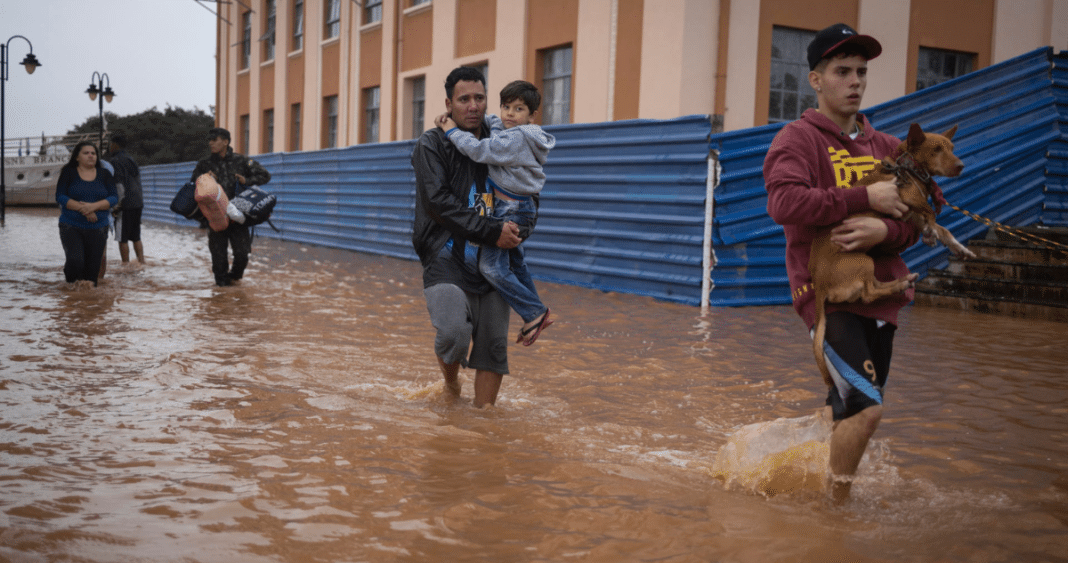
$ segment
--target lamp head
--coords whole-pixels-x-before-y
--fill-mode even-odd
[[[111,103],[115,94],[110,86],[107,86],[103,92],[104,99],[109,103]]]
[[[39,61],[32,52],[28,54],[20,64],[24,65],[28,74],[33,74],[37,67],[42,66]]]
[[[100,92],[95,83],[91,83],[90,87],[86,91],[88,94],[91,101],[95,101],[97,96]]]

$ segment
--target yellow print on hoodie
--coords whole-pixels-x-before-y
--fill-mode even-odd
[[[871,156],[863,156],[853,157],[844,149],[840,150],[833,147],[827,147],[835,174],[837,188],[849,188],[865,175],[874,169],[879,160]]]

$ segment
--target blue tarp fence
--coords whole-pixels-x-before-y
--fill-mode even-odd
[[[784,236],[767,215],[761,166],[771,141],[783,124],[713,134],[709,116],[688,116],[670,120],[640,120],[545,127],[557,137],[557,146],[549,156],[537,230],[525,244],[528,263],[535,279],[653,297],[687,304],[723,306],[786,304],[791,300],[784,265]],[[902,138],[913,121],[938,133],[958,124],[955,146],[966,167],[960,178],[939,180],[948,202],[1008,225],[1068,225],[1068,57],[1045,48],[863,111],[879,129]],[[256,157],[273,175],[266,188],[280,198],[271,221],[281,230],[257,227],[258,236],[416,260],[409,238],[414,207],[414,175],[409,162],[414,140],[305,152],[264,154]],[[194,163],[144,167],[145,220],[193,227],[197,224],[171,213],[168,204],[180,185],[189,179]],[[919,272],[948,263],[948,250],[919,244],[903,254],[911,270]],[[986,234],[986,227],[946,207],[938,221],[963,241]]]

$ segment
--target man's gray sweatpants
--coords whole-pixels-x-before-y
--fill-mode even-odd
[[[435,354],[447,364],[459,363],[468,368],[487,371],[503,375],[508,373],[507,355],[510,308],[495,290],[481,295],[469,293],[452,284],[439,284],[423,289],[431,321],[437,332],[435,339]]]

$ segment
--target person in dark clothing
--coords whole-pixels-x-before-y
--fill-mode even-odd
[[[127,137],[120,133],[111,136],[109,148],[110,157],[108,160],[115,169],[115,177],[117,184],[121,184],[123,196],[120,202],[115,228],[121,260],[124,264],[129,262],[130,256],[128,243],[132,242],[138,264],[144,265],[145,261],[141,237],[141,219],[143,207],[143,195],[139,167],[125,149],[128,145]]]
[[[208,142],[211,153],[209,157],[198,162],[191,177],[191,181],[195,182],[200,175],[211,172],[230,200],[237,195],[238,186],[263,185],[270,181],[271,175],[264,167],[254,160],[233,151],[230,145],[231,137],[229,131],[223,128],[212,128],[208,133]],[[228,228],[222,231],[208,230],[208,244],[212,259],[212,272],[217,286],[229,286],[235,281],[241,279],[248,264],[252,241],[250,227],[231,221]],[[228,246],[232,249],[234,257],[231,268],[228,257]]]
[[[435,348],[447,392],[459,398],[461,387],[457,376],[461,366],[476,369],[474,405],[478,407],[495,403],[504,376],[508,371],[507,359],[509,306],[483,277],[478,268],[479,246],[495,246],[506,249],[515,248],[521,242],[518,226],[513,222],[504,222],[491,216],[492,195],[485,186],[489,168],[461,154],[438,127],[432,127],[417,140],[411,159],[416,178],[416,195],[412,242],[423,267],[424,292],[431,321],[436,330]],[[461,67],[452,71],[445,82],[446,110],[457,127],[481,137],[490,135],[483,122],[486,109],[485,79],[477,69]]]
[[[100,164],[96,147],[92,142],[84,141],[76,144],[69,161],[61,170],[56,189],[56,200],[61,210],[59,221],[60,240],[66,255],[64,270],[65,279],[68,283],[96,286],[102,258],[105,250],[110,217],[109,209],[118,203],[118,197],[114,177]]]

